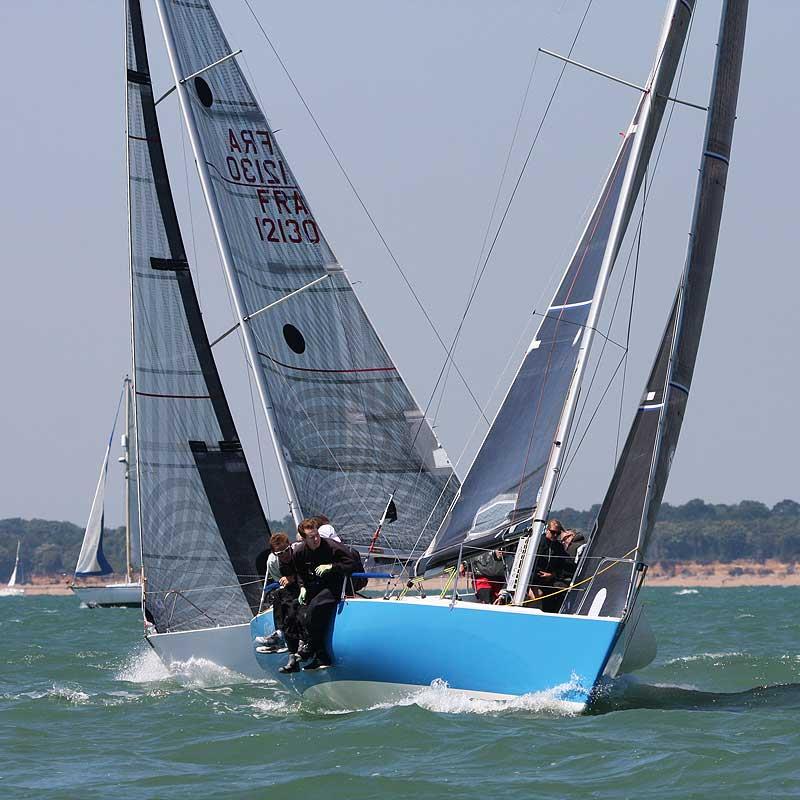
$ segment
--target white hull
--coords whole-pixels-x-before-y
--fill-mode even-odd
[[[24,595],[24,589],[11,586],[6,588],[0,589],[0,597],[17,596]]]
[[[249,622],[245,624],[181,632],[147,634],[145,639],[168,669],[174,664],[184,663],[191,660],[203,659],[250,679],[261,680],[268,676],[256,661],[251,640],[250,627]]]
[[[71,586],[72,591],[81,602],[90,608],[105,607],[140,607],[142,590],[140,583],[123,583],[121,584],[111,584],[100,586]]]

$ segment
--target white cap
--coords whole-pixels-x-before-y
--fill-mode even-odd
[[[325,538],[329,538],[339,542],[341,541],[340,537],[337,534],[333,526],[329,524],[324,524],[317,529],[321,537]]]

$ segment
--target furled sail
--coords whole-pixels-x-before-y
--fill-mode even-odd
[[[417,566],[418,572],[456,558],[460,550],[488,548],[530,529],[548,469],[553,470],[553,448],[562,448],[565,442],[555,440],[568,406],[569,394],[579,376],[578,364],[586,359],[593,323],[603,297],[607,279],[622,242],[650,156],[688,28],[692,4],[677,1],[666,24],[659,53],[648,84],[652,88],[642,96],[595,207],[552,300],[545,313],[518,372],[462,486],[461,492],[426,554]]]
[[[242,332],[253,358],[259,390],[269,419],[279,459],[295,517],[325,513],[348,543],[367,546],[389,498],[393,495],[399,516],[385,542],[402,552],[412,548],[422,533],[423,546],[430,540],[459,485],[445,453],[380,340],[324,236],[308,202],[238,64],[208,0],[158,0],[176,82],[186,79],[179,91],[217,238],[246,330]],[[298,293],[272,309],[263,309],[294,292]]]
[[[91,506],[82,544],[75,570],[75,577],[82,577],[106,575],[113,572],[113,568],[107,560],[103,551],[105,490],[107,480],[108,464],[119,412],[119,404],[110,435],[101,465],[100,473],[98,482]]]
[[[243,623],[250,619],[260,600],[260,579],[255,561],[265,548],[268,528],[222,387],[204,327],[177,220],[156,118],[139,0],[127,0],[127,96],[130,232],[137,474],[146,617],[162,632]]]
[[[626,609],[635,565],[611,564],[624,555],[634,561],[646,558],[647,545],[655,524],[681,428],[699,346],[718,241],[734,127],[745,36],[748,0],[725,0],[693,218],[685,267],[662,341],[612,481],[598,515],[595,529],[575,580],[580,581],[603,569],[585,591],[573,590],[564,602],[563,612],[587,613],[599,591],[607,593],[600,614],[619,615]]]

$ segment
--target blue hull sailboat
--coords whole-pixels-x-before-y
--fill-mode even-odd
[[[588,542],[574,565],[574,575],[561,586],[548,580],[555,568],[543,564],[546,527],[570,438],[587,360],[609,278],[638,195],[671,89],[693,11],[693,0],[670,1],[655,64],[592,215],[519,370],[464,482],[427,550],[415,566],[418,577],[498,549],[514,556],[501,595],[508,605],[482,605],[446,585],[439,597],[411,597],[401,570],[380,597],[343,596],[331,632],[333,666],[286,675],[285,680],[300,691],[350,707],[355,703],[380,701],[439,682],[453,692],[476,698],[506,699],[545,691],[581,710],[603,680],[646,665],[655,655],[655,645],[642,612],[641,589],[646,573],[647,550],[676,447],[696,361],[719,232],[732,139],[746,25],[747,0],[725,0],[687,257],[664,333],[624,447]],[[251,622],[253,636],[262,636],[272,625],[266,614]],[[259,663],[271,674],[275,669],[276,655],[258,653]]]

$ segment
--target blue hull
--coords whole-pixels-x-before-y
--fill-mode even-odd
[[[329,669],[278,677],[299,691],[336,702],[339,697],[350,703],[363,695],[365,702],[385,700],[441,680],[449,689],[476,698],[506,699],[548,691],[555,698],[584,707],[595,684],[600,680],[621,628],[621,620],[549,614],[508,606],[502,607],[460,602],[451,608],[448,600],[411,598],[402,600],[350,599],[340,605],[333,630],[331,646],[335,664]],[[257,654],[258,663],[273,678],[286,656]],[[272,627],[271,614],[264,614],[251,622],[252,635],[262,635]]]

